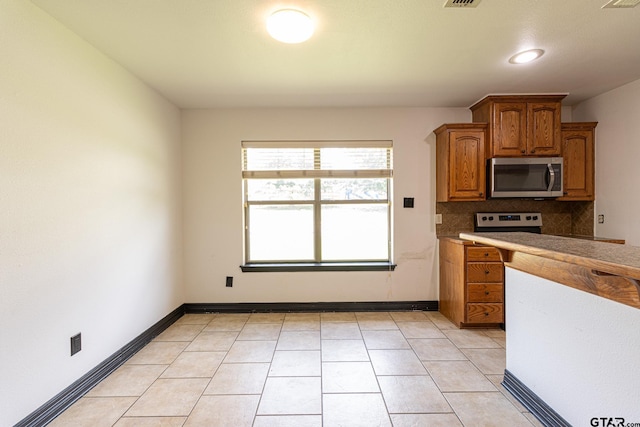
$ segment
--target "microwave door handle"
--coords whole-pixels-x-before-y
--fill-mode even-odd
[[[555,172],[551,164],[547,164],[549,177],[549,185],[547,191],[552,191],[555,181]]]

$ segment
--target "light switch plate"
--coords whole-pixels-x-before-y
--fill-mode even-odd
[[[442,224],[442,214],[435,214],[435,224],[438,225]]]

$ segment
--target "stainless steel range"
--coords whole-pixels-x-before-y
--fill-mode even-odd
[[[506,213],[502,212],[494,213],[476,213],[474,217],[474,232],[499,232],[520,231],[536,233],[540,234],[542,229],[542,217],[540,212],[516,212]]]

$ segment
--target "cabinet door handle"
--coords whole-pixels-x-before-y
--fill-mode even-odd
[[[531,153],[535,153],[535,149],[533,149],[532,148]]]
[[[521,151],[522,155],[523,154],[526,152],[523,148]]]

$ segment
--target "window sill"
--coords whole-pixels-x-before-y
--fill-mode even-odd
[[[333,263],[329,262],[327,263],[253,263],[240,265],[242,272],[298,272],[321,271],[395,271],[396,264],[389,262],[357,262]]]

